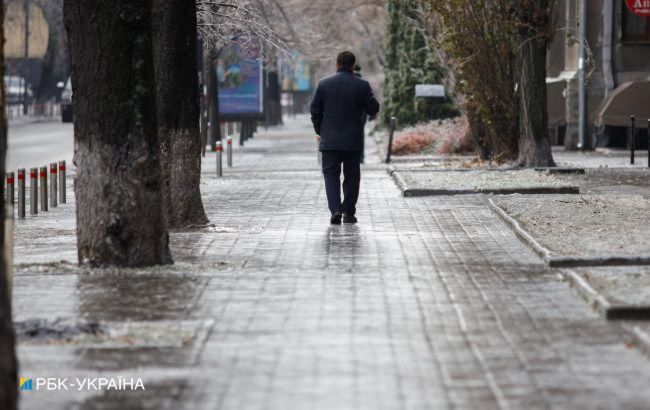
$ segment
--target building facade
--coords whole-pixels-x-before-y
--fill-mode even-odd
[[[622,85],[629,82],[650,81],[650,17],[639,17],[629,10],[624,0],[559,0],[557,12],[558,30],[549,50],[547,67],[549,90],[549,117],[550,125],[556,132],[551,135],[555,143],[563,143],[568,149],[575,149],[578,144],[578,123],[579,119],[578,88],[580,8],[582,1],[586,1],[585,38],[586,36],[585,83],[586,94],[585,123],[585,148],[612,143],[616,133],[621,133],[612,127],[596,126],[601,105],[606,98]],[[640,122],[647,119],[647,113],[650,108],[650,94],[644,108],[640,113],[630,112],[637,115]]]

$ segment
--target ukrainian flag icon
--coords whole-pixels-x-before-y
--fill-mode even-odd
[[[20,390],[32,390],[33,388],[33,383],[31,378],[20,378],[19,387]]]

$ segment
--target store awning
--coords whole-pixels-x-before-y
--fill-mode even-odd
[[[606,126],[628,127],[630,123],[630,115],[635,115],[636,119],[636,123],[638,127],[646,127],[648,119],[650,116],[650,81],[635,81],[623,83],[602,101],[596,112],[594,123],[597,127]]]

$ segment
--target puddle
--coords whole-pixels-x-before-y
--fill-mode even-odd
[[[242,233],[259,234],[263,232],[264,228],[263,226],[221,226],[211,225],[203,230],[203,231],[214,233]]]

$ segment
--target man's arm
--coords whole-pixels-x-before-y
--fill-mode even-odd
[[[372,89],[367,82],[367,86],[365,102],[365,111],[370,117],[374,117],[379,111],[380,106],[378,102],[374,96]]]
[[[320,135],[322,120],[323,122],[323,114],[322,93],[320,89],[320,83],[314,95],[310,105],[310,109],[311,119],[314,129],[317,135]]]

